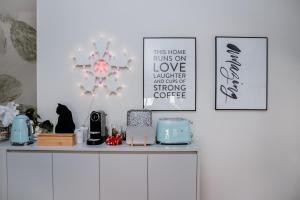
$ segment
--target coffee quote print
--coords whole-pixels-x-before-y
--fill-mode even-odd
[[[186,61],[187,57],[186,54],[186,50],[169,49],[167,50],[154,50],[153,63],[153,78],[154,82],[153,89],[153,98],[167,98],[174,97],[178,99],[186,99]]]
[[[195,87],[196,65],[195,38],[144,38],[144,108],[155,110],[195,110],[195,93],[196,95]]]

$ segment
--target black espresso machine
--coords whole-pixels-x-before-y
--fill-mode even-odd
[[[105,141],[107,137],[106,124],[106,113],[103,111],[93,111],[90,115],[90,126],[89,135],[87,141],[87,145],[97,145],[101,144]]]

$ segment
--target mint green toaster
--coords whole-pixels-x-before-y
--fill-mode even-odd
[[[157,143],[164,144],[190,144],[192,141],[192,135],[191,126],[192,122],[186,119],[182,118],[162,118],[158,120],[156,131]]]

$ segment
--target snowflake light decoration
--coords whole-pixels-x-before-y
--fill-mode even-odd
[[[129,65],[132,61],[132,58],[128,56],[127,52],[125,51],[118,57],[112,54],[110,50],[110,41],[105,40],[104,38],[101,38],[96,41],[92,43],[93,50],[90,54],[79,49],[75,53],[73,59],[75,63],[75,68],[82,70],[83,74],[83,82],[78,86],[82,89],[82,94],[87,94],[94,95],[97,88],[102,87],[106,88],[109,95],[113,94],[117,94],[124,87],[119,82],[119,75],[121,71],[125,70],[129,70]]]

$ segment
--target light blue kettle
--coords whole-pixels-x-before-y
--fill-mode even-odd
[[[19,115],[15,117],[12,123],[11,131],[10,142],[13,145],[25,145],[32,144],[33,142],[33,127],[29,118],[25,115]]]

